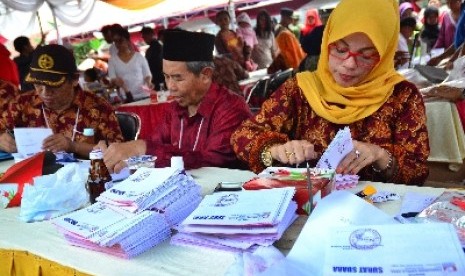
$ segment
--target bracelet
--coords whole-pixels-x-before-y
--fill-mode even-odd
[[[388,154],[389,158],[387,165],[384,169],[380,169],[376,168],[373,164],[372,167],[372,169],[374,172],[379,173],[383,171],[385,171],[391,168],[393,164],[393,157],[391,153],[385,149],[383,148],[384,151]]]

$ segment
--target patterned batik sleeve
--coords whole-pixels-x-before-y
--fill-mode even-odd
[[[411,85],[403,88],[409,93],[403,93],[404,97],[395,104],[394,110],[402,110],[398,122],[395,123],[394,144],[391,152],[396,159],[397,163],[397,169],[393,174],[392,182],[414,185],[422,185],[428,176],[429,170],[427,164],[427,159],[430,153],[428,134],[426,124],[425,106],[422,97],[415,86]]]
[[[288,141],[294,125],[294,116],[299,113],[297,109],[296,100],[299,96],[297,84],[295,79],[291,79],[286,82],[272,94],[270,98],[264,102],[258,114],[252,118],[245,121],[242,124],[233,134],[231,138],[231,142],[235,152],[240,159],[248,164],[250,169],[255,172],[260,172],[265,168],[261,160],[261,153],[266,147],[276,144],[282,144]]]

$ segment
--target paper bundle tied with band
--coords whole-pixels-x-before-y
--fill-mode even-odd
[[[288,187],[295,187],[296,191],[293,200],[297,202],[298,207],[297,212],[299,214],[308,214],[310,194],[308,190],[307,174],[307,170],[303,168],[270,167],[269,167],[256,177],[243,184],[243,188],[247,190],[253,190],[277,188]],[[310,168],[310,176],[312,187],[313,205],[315,205],[320,199],[329,194],[333,190],[334,182],[334,170],[330,169],[326,169]]]

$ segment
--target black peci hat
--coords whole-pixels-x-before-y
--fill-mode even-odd
[[[163,59],[171,61],[183,61],[187,62],[192,61],[213,61],[214,36],[210,34],[197,32],[192,32],[181,30],[169,30],[164,33]]]
[[[280,15],[283,16],[288,17],[292,17],[294,12],[292,9],[288,8],[282,8],[280,11]]]
[[[68,76],[77,73],[77,68],[74,56],[70,50],[60,45],[53,44],[43,46],[36,49],[33,54],[30,70],[25,79],[27,82],[45,85],[55,87],[61,86],[65,81]]]

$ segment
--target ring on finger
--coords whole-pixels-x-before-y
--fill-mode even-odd
[[[356,159],[358,159],[360,157],[361,153],[359,150],[355,150]]]

